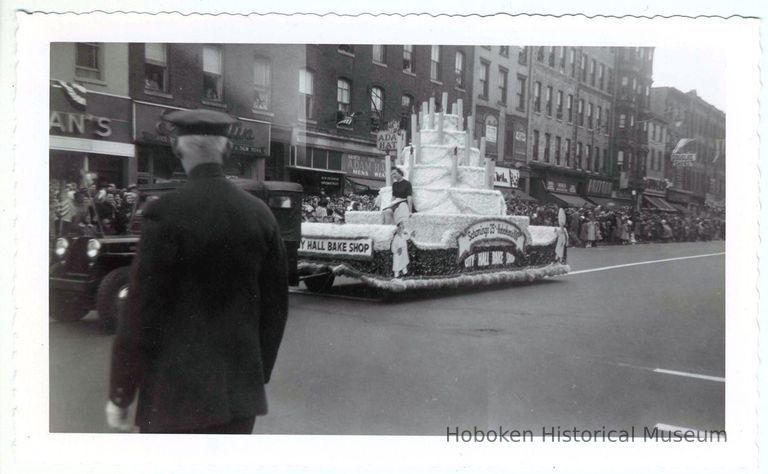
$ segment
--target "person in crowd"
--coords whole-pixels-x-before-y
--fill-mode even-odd
[[[207,110],[180,110],[164,114],[163,119],[174,126],[177,136],[171,138],[172,150],[178,156],[189,179],[182,188],[164,195],[147,206],[142,217],[142,236],[132,264],[126,312],[121,316],[113,348],[109,399],[105,410],[109,426],[123,430],[131,429],[127,411],[139,392],[135,421],[142,433],[172,433],[251,434],[256,416],[267,413],[265,385],[270,381],[286,322],[288,310],[288,268],[286,251],[276,219],[264,202],[242,190],[225,177],[221,164],[233,147],[225,133],[237,121],[225,113]]]

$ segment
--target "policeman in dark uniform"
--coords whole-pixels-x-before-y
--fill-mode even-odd
[[[126,312],[120,323],[113,350],[110,395],[106,410],[109,425],[119,429],[131,429],[126,413],[139,390],[135,424],[145,433],[252,433],[255,416],[268,412],[264,385],[269,381],[285,326],[288,306],[287,257],[276,220],[263,202],[235,186],[223,174],[222,161],[232,148],[226,132],[236,120],[223,113],[201,109],[168,113],[162,118],[176,128],[171,144],[190,180],[182,187],[151,203],[144,212],[141,242],[133,263]]]

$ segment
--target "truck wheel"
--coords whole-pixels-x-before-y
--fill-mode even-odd
[[[49,316],[54,319],[61,322],[71,322],[80,320],[86,316],[88,312],[87,308],[83,305],[80,297],[76,295],[70,295],[64,292],[51,292],[49,300]]]
[[[107,274],[102,280],[97,291],[96,302],[96,308],[99,320],[103,329],[109,333],[114,333],[116,329],[121,310],[124,305],[120,300],[126,298],[129,279],[129,267],[120,267]]]
[[[310,291],[317,292],[324,292],[329,291],[333,284],[335,279],[334,273],[330,271],[319,273],[312,275],[306,276],[303,280],[306,286]]]

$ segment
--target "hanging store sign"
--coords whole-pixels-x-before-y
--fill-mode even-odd
[[[696,161],[696,153],[676,153],[671,155],[672,163],[674,167],[692,167],[694,162]]]
[[[495,168],[494,185],[495,186],[507,188],[517,188],[520,176],[520,171],[516,169],[496,166]]]
[[[399,124],[395,127],[391,127],[388,129],[377,132],[377,148],[385,152],[390,152],[398,150],[398,144],[400,141],[405,144],[405,132],[399,129]]]
[[[375,179],[385,179],[385,163],[383,159],[379,157],[367,156],[348,154],[342,155],[342,168],[348,176]]]
[[[548,191],[566,193],[577,194],[577,187],[575,183],[569,183],[560,181],[550,180],[546,180],[546,188]]]

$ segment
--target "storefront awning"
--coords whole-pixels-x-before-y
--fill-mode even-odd
[[[534,202],[538,202],[538,199],[534,198],[524,191],[519,189],[513,188],[497,188],[506,198],[515,199],[523,201]]]
[[[605,207],[620,207],[624,206],[631,205],[631,203],[624,200],[606,197],[591,196],[587,196],[588,200],[597,205]]]
[[[573,195],[550,192],[549,194],[566,205],[566,207],[594,207],[594,205],[588,201],[579,196]]]
[[[687,207],[686,205],[680,204],[675,203],[667,201],[670,205],[682,213],[689,213],[691,212]]]
[[[665,212],[677,212],[679,211],[664,199],[660,197],[651,196],[645,195],[644,198],[649,204],[658,209]]]
[[[377,191],[381,188],[385,186],[385,181],[381,181],[364,178],[351,178],[347,177],[346,181],[351,187],[353,192],[372,191]]]

